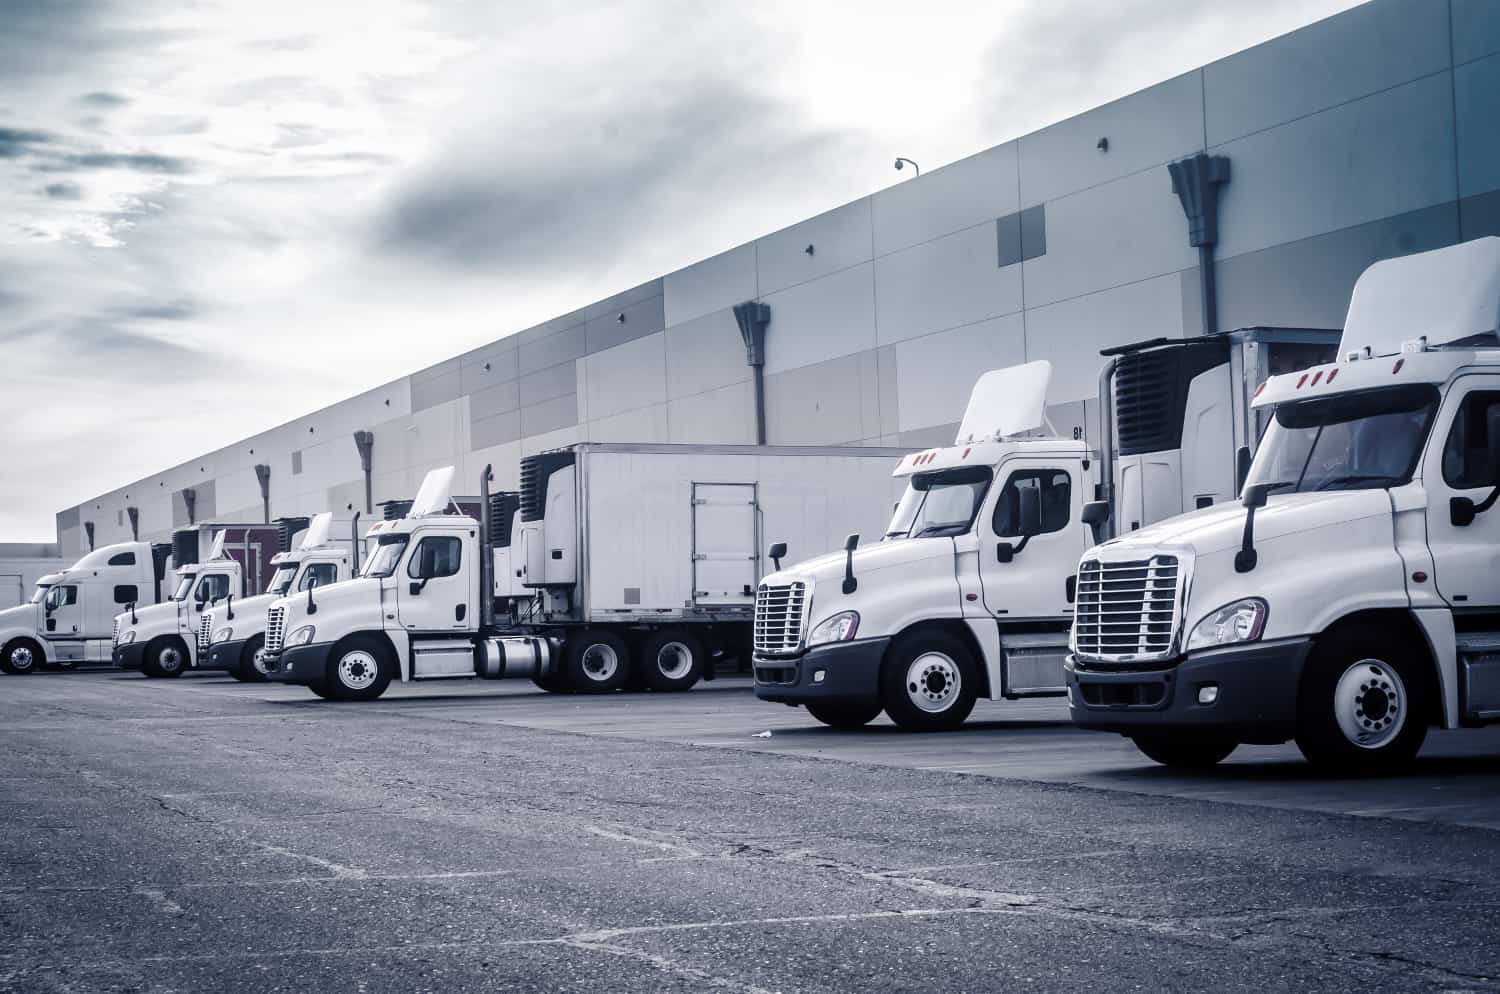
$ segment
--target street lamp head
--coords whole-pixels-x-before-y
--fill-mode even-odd
[[[904,164],[904,160],[900,158],[896,158],[894,165],[895,170],[901,170]]]
[[[916,176],[920,176],[920,166],[914,161],[905,157],[897,157],[894,163],[895,170],[902,170],[906,165],[910,165],[913,169]]]

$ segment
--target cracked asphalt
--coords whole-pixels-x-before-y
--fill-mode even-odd
[[[0,680],[0,991],[524,991],[937,992],[1107,990],[1500,990],[1500,738],[1435,738],[1432,756],[1410,776],[1378,781],[1317,781],[1282,750],[1247,754],[1218,773],[1188,779],[1149,768],[1112,738],[1073,731],[1050,703],[983,706],[973,730],[943,737],[814,729],[802,713],[759,703],[735,681],[683,695],[578,699],[473,683],[405,688],[372,705],[325,705],[295,688],[250,686],[199,674],[164,682],[98,671]]]

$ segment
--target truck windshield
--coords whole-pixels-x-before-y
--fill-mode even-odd
[[[1369,489],[1399,486],[1411,480],[1439,400],[1437,388],[1430,385],[1409,385],[1372,390],[1280,405],[1264,433],[1246,483],[1268,485],[1271,493]]]
[[[196,573],[190,573],[182,576],[177,586],[169,599],[176,601],[180,601],[186,599],[196,577]]]
[[[896,508],[884,538],[950,536],[965,533],[971,525],[991,481],[991,471],[985,467],[964,467],[914,475]]]
[[[297,569],[296,564],[285,564],[279,566],[268,584],[267,593],[277,596],[283,596],[290,588]]]
[[[381,578],[391,576],[394,572],[409,538],[407,534],[388,534],[380,536],[377,544],[371,549],[359,575]]]

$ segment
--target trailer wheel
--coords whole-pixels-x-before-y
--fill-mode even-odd
[[[373,638],[355,637],[340,643],[330,655],[322,687],[330,700],[371,700],[381,697],[394,676],[395,666],[388,648]]]
[[[1367,774],[1388,772],[1414,759],[1427,734],[1431,690],[1420,656],[1402,641],[1359,635],[1336,637],[1317,647],[1309,659],[1299,690],[1296,743],[1307,760],[1317,766],[1342,773]]]
[[[144,655],[142,670],[148,678],[175,678],[180,676],[187,666],[187,652],[179,639],[169,636],[156,639],[148,646]]]
[[[976,668],[969,649],[961,640],[944,631],[917,631],[897,640],[887,655],[881,674],[882,702],[885,711],[899,727],[913,731],[938,731],[956,729],[968,716],[976,702]]]
[[[24,637],[14,639],[5,645],[3,651],[0,651],[0,669],[9,674],[22,675],[33,673],[42,663],[45,657],[41,647],[33,640]]]
[[[1232,753],[1239,743],[1235,738],[1209,732],[1195,731],[1178,731],[1165,734],[1132,736],[1132,740],[1140,751],[1154,761],[1168,768],[1201,770],[1213,767]]]
[[[242,682],[264,682],[268,678],[263,656],[264,642],[264,635],[257,635],[246,641],[241,651],[240,658],[235,666],[230,672],[233,677]]]
[[[629,675],[631,660],[625,641],[619,635],[604,629],[587,629],[568,640],[566,654],[566,671],[569,684],[574,691],[584,693],[600,693],[618,690],[624,685]]]
[[[882,707],[878,701],[830,701],[807,702],[806,708],[810,715],[823,724],[838,729],[854,729],[863,727],[880,714]]]
[[[667,629],[652,634],[644,640],[637,663],[646,685],[655,691],[664,692],[686,691],[699,681],[707,664],[707,653],[700,639],[685,629]]]

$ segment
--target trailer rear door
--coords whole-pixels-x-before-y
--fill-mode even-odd
[[[758,580],[758,504],[756,483],[705,483],[693,482],[692,487],[692,520],[693,600],[695,605],[753,605],[755,588]]]

